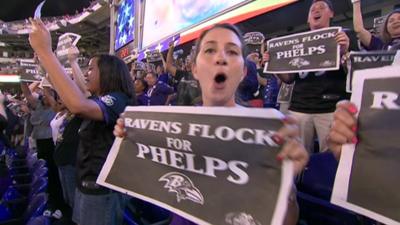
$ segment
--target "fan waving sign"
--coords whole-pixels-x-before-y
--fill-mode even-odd
[[[269,62],[265,64],[264,73],[291,73],[315,71],[322,71],[335,70],[339,69],[340,51],[339,46],[335,40],[335,35],[342,29],[339,27],[331,27],[322,29],[272,39],[267,42],[268,50],[270,57]]]
[[[32,59],[20,59],[22,60],[18,60],[19,68],[20,80],[26,82],[30,82],[39,81],[42,79],[42,75],[40,73],[39,69],[39,65]]]
[[[396,52],[397,51],[370,51],[366,52],[351,52],[349,57],[350,59],[350,68],[348,71],[348,73],[346,85],[346,91],[351,93],[352,89],[352,82],[354,78],[354,72],[358,70],[366,69],[371,68],[377,68],[387,66],[392,64],[395,58]]]
[[[116,140],[97,181],[102,185],[158,205],[199,224],[236,224],[239,220],[242,224],[271,225],[282,224],[288,202],[287,202],[293,179],[293,167],[291,162],[286,160],[281,164],[275,160],[280,148],[270,137],[282,126],[280,119],[282,115],[277,110],[261,109],[206,107],[167,107],[128,107],[123,116],[127,130],[126,138]]]
[[[342,147],[341,155],[332,195],[332,201],[333,203],[374,219],[385,224],[400,225],[400,196],[397,184],[400,180],[400,142],[399,138],[400,130],[400,66],[389,66],[384,68],[361,70],[355,71],[353,83],[353,91],[351,101],[355,103],[359,109],[358,118],[358,131],[357,133],[359,141],[356,145],[352,144],[346,145]]]
[[[69,49],[73,46],[76,46],[77,42],[80,40],[81,36],[77,34],[71,33],[66,33],[62,35],[59,38],[56,51],[57,58],[61,61],[62,64],[65,64],[67,62],[68,58],[68,53]]]

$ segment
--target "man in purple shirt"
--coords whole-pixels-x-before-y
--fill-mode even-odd
[[[147,82],[148,86],[146,93],[147,99],[147,105],[166,105],[169,95],[173,94],[174,93],[174,89],[168,85],[162,82],[157,82],[158,78],[156,74],[153,72],[148,72],[146,76],[145,77],[145,81]]]

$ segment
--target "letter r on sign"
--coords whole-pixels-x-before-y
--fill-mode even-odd
[[[371,108],[376,109],[385,109],[383,108],[394,110],[400,110],[400,106],[395,102],[398,98],[398,94],[393,92],[373,92],[373,103],[371,106]]]

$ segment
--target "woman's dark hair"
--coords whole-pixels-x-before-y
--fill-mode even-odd
[[[130,75],[129,69],[128,68],[124,61],[115,56],[111,55],[103,54],[92,57],[97,59],[97,63],[99,71],[100,87],[100,94],[102,95],[113,92],[121,92],[127,95],[131,100],[131,104],[136,104],[136,98],[133,85],[133,81]]]
[[[387,27],[388,22],[390,17],[394,14],[396,13],[400,13],[400,9],[397,9],[393,11],[386,16],[384,24],[382,27],[381,36],[382,41],[386,44],[388,44],[392,41],[392,37],[389,33]]]
[[[241,43],[242,56],[245,61],[246,57],[246,53],[247,49],[244,41],[242,33],[236,26],[227,23],[223,23],[221,24],[217,24],[209,29],[202,32],[198,39],[197,39],[195,47],[195,53],[192,57],[192,62],[195,63],[197,57],[200,51],[200,46],[202,41],[207,34],[211,31],[218,28],[225,29],[232,31],[239,39]]]

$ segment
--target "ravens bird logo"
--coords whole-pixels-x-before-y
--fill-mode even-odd
[[[291,66],[299,68],[310,65],[310,62],[302,58],[296,58],[292,59],[289,63]]]
[[[194,202],[202,205],[204,204],[204,200],[203,196],[199,190],[195,187],[193,183],[188,177],[183,174],[176,172],[171,172],[162,176],[159,180],[160,181],[165,181],[166,183],[163,187],[168,189],[168,192],[172,192],[176,193],[177,197],[177,201],[179,202],[182,200],[190,200]]]

